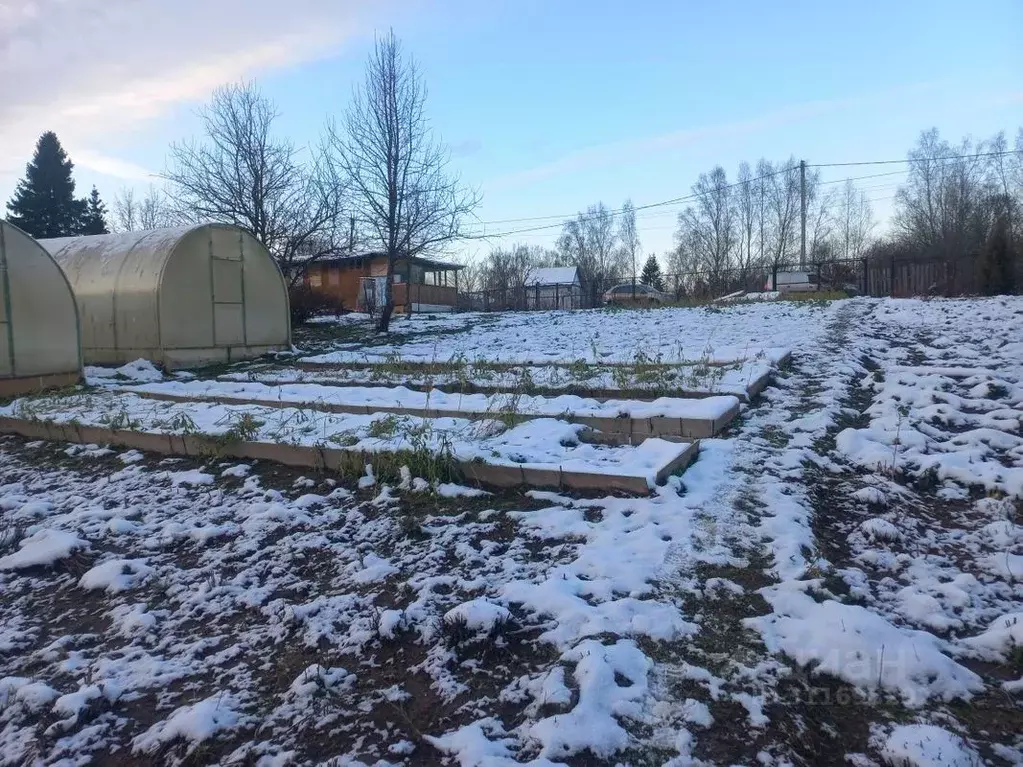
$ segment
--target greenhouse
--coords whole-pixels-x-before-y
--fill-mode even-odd
[[[0,220],[0,274],[2,278],[2,297],[0,301],[0,397],[74,384],[81,379],[81,351],[75,299],[65,276],[46,250],[33,238],[13,225]]]
[[[170,369],[235,361],[290,347],[290,320],[286,285],[278,266],[265,248],[249,233],[230,225],[208,224],[194,226],[105,235],[64,238],[40,241],[63,269],[74,292],[80,320],[83,358],[89,364],[122,364],[142,357]]]

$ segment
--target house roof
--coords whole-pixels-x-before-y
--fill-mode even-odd
[[[420,266],[426,269],[435,270],[455,271],[465,269],[464,265],[447,262],[416,256],[408,258],[398,258],[402,261],[408,260],[413,265]],[[328,256],[317,259],[317,263],[327,263],[343,265],[347,262],[354,262],[366,259],[372,259],[385,257],[385,253],[377,252],[368,252],[356,255]]]
[[[566,267],[551,267],[533,268],[526,277],[524,281],[524,285],[529,286],[537,286],[571,284],[577,282],[577,268],[573,266]]]

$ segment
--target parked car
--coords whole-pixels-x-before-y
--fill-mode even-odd
[[[606,292],[603,297],[606,304],[646,306],[661,306],[671,301],[671,296],[648,285],[637,283],[623,283],[615,286]]]

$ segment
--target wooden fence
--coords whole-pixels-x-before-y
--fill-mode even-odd
[[[901,297],[934,295],[943,296],[969,295],[979,293],[980,284],[977,261],[973,260],[947,260],[907,261],[892,259],[888,261],[875,261],[867,264],[865,293],[875,296],[890,296]]]

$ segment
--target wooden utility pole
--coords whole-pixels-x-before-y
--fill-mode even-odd
[[[806,202],[806,164],[805,160],[800,160],[800,199],[801,221],[800,269],[806,268],[806,221],[807,217]]]

